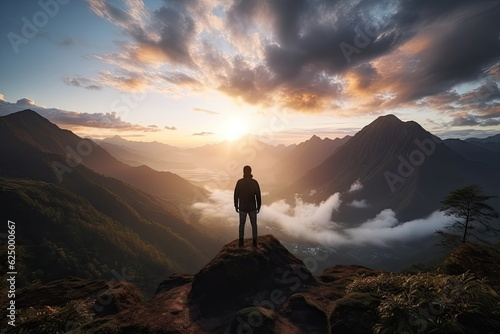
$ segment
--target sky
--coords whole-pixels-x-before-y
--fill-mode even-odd
[[[62,127],[96,139],[118,135],[131,140],[163,142],[179,146],[193,146],[233,139],[249,133],[271,143],[299,143],[314,135],[332,138],[352,135],[381,115],[392,113],[405,121],[414,120],[431,132],[444,138],[484,137],[500,132],[500,1],[427,0],[355,1],[309,0],[112,0],[56,0],[14,1],[0,2],[0,116],[30,108]]]

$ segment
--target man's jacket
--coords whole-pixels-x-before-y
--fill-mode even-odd
[[[234,206],[240,210],[240,211],[247,212],[255,210],[260,210],[261,204],[261,194],[259,185],[257,181],[253,179],[253,175],[245,175],[245,176],[237,181],[234,192]]]

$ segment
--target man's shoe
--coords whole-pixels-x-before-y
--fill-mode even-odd
[[[239,242],[238,247],[243,247],[244,243],[244,239],[239,239]]]
[[[253,241],[253,247],[257,247],[257,241],[255,238]]]

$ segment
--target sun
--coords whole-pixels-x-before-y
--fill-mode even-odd
[[[247,128],[245,124],[242,120],[238,119],[231,119],[226,122],[224,130],[224,138],[227,140],[232,141],[240,138],[246,134],[247,134]]]

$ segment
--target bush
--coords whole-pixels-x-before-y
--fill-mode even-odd
[[[76,300],[66,303],[63,307],[54,306],[30,307],[21,311],[18,326],[21,331],[25,330],[29,332],[36,330],[36,333],[43,334],[64,333],[77,328],[83,324],[92,320],[93,316],[91,309],[92,302],[87,300]]]
[[[456,276],[426,273],[412,275],[383,275],[357,279],[347,287],[347,292],[373,292],[379,295],[381,302],[377,309],[379,320],[373,331],[378,334],[405,333],[451,333],[500,332],[500,296],[483,280],[476,279],[474,275],[467,273]]]

